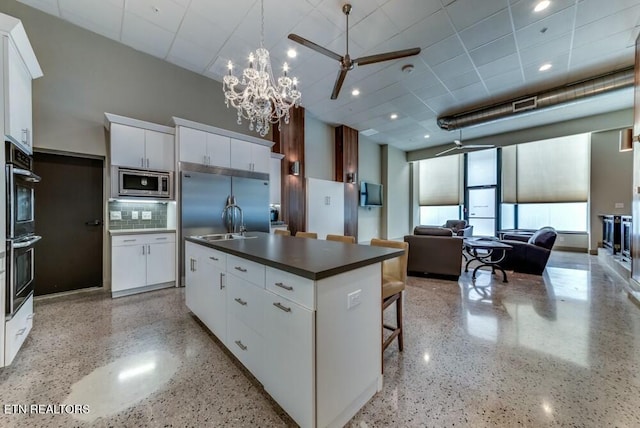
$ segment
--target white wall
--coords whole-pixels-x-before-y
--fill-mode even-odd
[[[320,121],[305,110],[305,178],[315,178],[333,181],[335,169],[334,164],[335,142],[335,128],[327,124]]]
[[[365,181],[380,184],[382,183],[381,168],[381,146],[361,135],[359,137],[358,164],[358,169],[359,173],[358,182]],[[381,238],[381,232],[382,208],[358,207],[358,241],[362,243],[369,242],[373,237]]]
[[[410,198],[411,194],[410,177],[410,166],[406,158],[406,152],[387,145],[382,145],[382,164],[381,170],[384,188],[384,205],[382,215],[382,236],[386,239],[399,239],[410,233],[411,229],[410,220],[411,215]]]

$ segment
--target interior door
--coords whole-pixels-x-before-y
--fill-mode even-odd
[[[37,245],[35,251],[35,271],[34,288],[36,296],[85,288],[102,286],[103,260],[103,182],[104,160],[42,153],[34,153],[34,172],[43,179],[35,185],[35,233],[44,237]]]

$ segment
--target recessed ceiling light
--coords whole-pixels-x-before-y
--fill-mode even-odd
[[[295,58],[297,55],[297,53],[295,49],[289,49],[287,52],[287,56],[290,58]]]
[[[429,134],[425,134],[424,137],[426,139],[430,138],[430,135]]]
[[[540,12],[548,8],[551,2],[548,0],[544,0],[542,1],[541,1],[535,6],[534,11],[536,12]]]
[[[552,64],[548,63],[547,63],[540,66],[539,71],[546,71],[552,68]]]
[[[394,120],[398,118],[398,115],[394,113],[390,115],[390,119]]]
[[[359,89],[353,89],[351,93],[354,96],[358,96],[360,93]]]

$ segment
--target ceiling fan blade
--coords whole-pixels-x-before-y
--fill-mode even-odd
[[[470,144],[468,145],[462,145],[463,148],[493,148],[496,146],[494,145],[486,145]]]
[[[333,90],[331,97],[331,99],[335,100],[337,98],[342,86],[348,70],[340,70],[337,77]]]
[[[306,47],[316,51],[324,55],[334,59],[338,61],[342,61],[343,57],[340,55],[321,46],[302,37],[295,34],[289,34],[288,37],[289,39]]]
[[[455,150],[459,149],[458,145],[438,153],[434,156],[439,156]]]
[[[421,48],[413,48],[409,49],[401,50],[367,56],[355,59],[353,62],[359,65],[364,65],[386,61],[405,57],[417,55],[421,52]]]

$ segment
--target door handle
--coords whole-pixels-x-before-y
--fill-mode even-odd
[[[97,220],[94,220],[85,222],[85,225],[90,226],[101,226],[103,221],[95,219]]]

